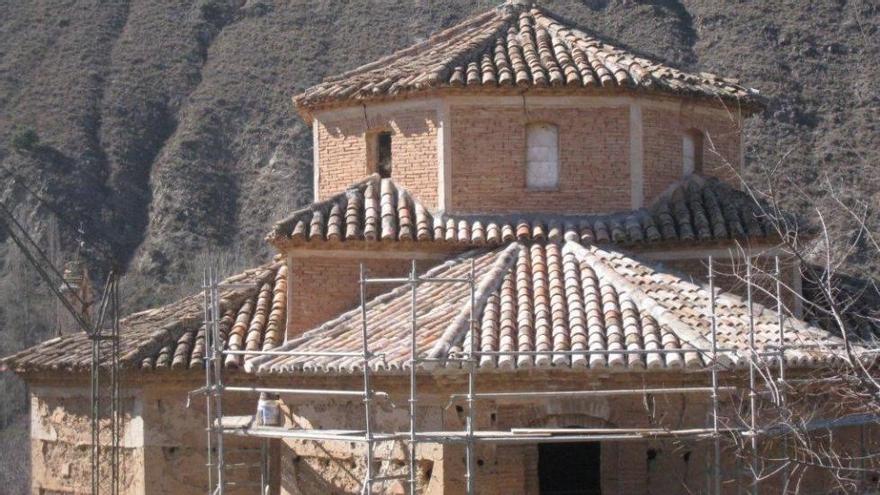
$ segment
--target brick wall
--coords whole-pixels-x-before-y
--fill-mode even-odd
[[[472,213],[511,213],[519,211],[560,212],[610,212],[631,208],[630,145],[630,109],[628,99],[599,108],[571,107],[530,107],[526,113],[521,107],[455,103],[449,109],[448,177],[449,211]],[[371,173],[368,141],[371,134],[380,131],[392,132],[393,178],[430,208],[438,207],[439,174],[438,137],[439,123],[437,109],[420,103],[372,106],[337,110],[318,115],[318,199],[326,198]],[[642,127],[644,204],[649,204],[683,175],[682,158],[682,137],[688,131],[697,130],[703,133],[703,174],[733,179],[726,163],[741,166],[741,119],[721,109],[683,105],[656,104],[647,100],[641,109]],[[551,192],[526,189],[526,123],[545,122],[557,125],[559,131],[560,186]]]
[[[616,211],[630,208],[629,124],[629,107],[577,109],[567,108],[530,109],[526,116],[521,108],[505,107],[451,106],[451,211],[501,213],[528,211],[553,212]],[[531,191],[526,188],[526,146],[525,125],[529,122],[548,122],[558,126],[559,138],[560,184],[555,191]]]
[[[348,258],[313,256],[296,256],[290,259],[289,292],[290,307],[287,332],[288,339],[338,316],[342,313],[356,307],[360,303],[359,284],[359,264],[363,261],[369,277],[399,277],[408,275],[411,265],[411,258],[401,252],[400,257],[386,258]],[[368,286],[367,295],[368,299],[389,291],[394,286],[377,284]],[[428,269],[442,260],[417,260],[417,269],[421,272]]]
[[[318,135],[318,199],[323,199],[344,189],[351,184],[374,172],[368,162],[368,133],[389,130],[392,134],[393,179],[430,208],[436,207],[438,184],[437,180],[438,168],[437,143],[438,123],[435,109],[395,107],[386,110],[371,109],[365,114],[346,110],[335,113],[322,114],[317,125]]]
[[[690,130],[702,131],[703,137],[703,174],[733,180],[731,172],[725,160],[736,167],[741,167],[741,151],[740,147],[741,133],[739,119],[720,109],[714,112],[697,111],[691,106],[683,106],[677,110],[654,108],[647,106],[642,109],[644,160],[644,182],[645,204],[649,204],[667,189],[671,183],[681,178],[683,173],[683,151],[682,140],[684,133]]]

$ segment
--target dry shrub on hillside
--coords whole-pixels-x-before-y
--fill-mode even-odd
[[[0,452],[4,452],[0,459],[0,486],[8,493],[27,493],[29,487],[30,473],[29,458],[30,448],[27,415],[22,415],[6,428],[0,431]]]
[[[29,489],[30,475],[30,462],[29,458],[30,450],[28,419],[26,415],[21,415],[14,421],[0,432],[0,452],[4,453],[0,457],[0,492],[12,494],[27,493]]]

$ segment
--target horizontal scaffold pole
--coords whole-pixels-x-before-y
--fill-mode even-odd
[[[260,356],[306,357],[364,357],[363,352],[345,351],[279,351],[233,350],[225,350],[221,352],[224,355]],[[368,357],[379,357],[384,356],[381,354],[374,354]]]
[[[599,397],[649,394],[653,395],[670,394],[686,394],[709,393],[713,391],[712,387],[672,387],[668,388],[615,389],[611,390],[584,390],[570,391],[500,392],[480,393],[474,394],[474,398],[486,400],[500,399],[507,400],[530,400],[536,398],[559,398],[582,397]],[[717,387],[718,392],[736,392],[736,386]],[[466,399],[467,394],[452,394],[452,401]]]
[[[323,389],[297,389],[243,386],[223,386],[223,392],[260,393],[266,393],[282,395],[294,395],[308,397],[314,397],[331,396],[342,397],[363,398],[366,394],[361,390],[345,390]],[[373,398],[387,399],[388,395],[383,392],[373,392]]]

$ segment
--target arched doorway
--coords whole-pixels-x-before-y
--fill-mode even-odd
[[[597,442],[582,443],[546,443],[538,445],[538,465],[539,491],[540,495],[601,495],[601,444]]]

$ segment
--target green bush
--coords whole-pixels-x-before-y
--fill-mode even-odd
[[[33,151],[39,144],[40,139],[39,136],[35,130],[31,128],[23,128],[14,133],[11,142],[12,148],[19,151]]]

